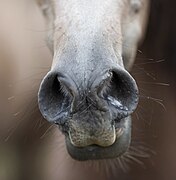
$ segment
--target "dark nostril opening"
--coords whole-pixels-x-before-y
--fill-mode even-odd
[[[68,89],[65,85],[63,81],[59,80],[62,79],[59,75],[50,73],[49,72],[43,80],[40,87],[39,94],[39,107],[43,115],[48,121],[60,124],[64,123],[64,122],[67,116],[68,117],[70,110],[70,106],[72,99],[72,97],[69,90]]]
[[[138,89],[135,81],[127,71],[123,70],[113,70],[111,73],[111,78],[108,84],[105,85],[102,91],[103,97],[104,98],[107,100],[109,105],[114,107],[118,112],[121,112],[121,118],[123,118],[127,116],[133,112],[136,109],[138,101]]]

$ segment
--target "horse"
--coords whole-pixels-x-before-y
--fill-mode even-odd
[[[57,155],[57,164],[61,164],[58,174],[53,179],[97,179],[97,172],[95,167],[104,166],[105,170],[114,163],[115,164],[123,154],[127,153],[130,145],[131,137],[131,115],[137,107],[139,94],[136,82],[129,72],[131,69],[135,59],[137,50],[144,37],[149,11],[149,0],[110,0],[104,1],[98,0],[94,1],[70,0],[35,0],[30,2],[24,1],[37,15],[38,19],[33,18],[31,12],[30,17],[35,23],[35,27],[45,27],[47,31],[40,31],[46,40],[48,49],[39,53],[40,57],[37,62],[33,51],[32,44],[37,35],[31,40],[31,34],[27,31],[21,33],[20,28],[16,26],[16,30],[9,38],[8,45],[17,44],[16,49],[10,48],[14,50],[10,55],[17,66],[18,71],[13,71],[8,80],[11,81],[15,76],[18,80],[32,74],[37,73],[37,84],[32,78],[15,85],[18,87],[12,88],[14,83],[7,83],[10,90],[9,94],[17,94],[24,98],[18,98],[17,104],[24,104],[24,115],[19,112],[11,113],[19,120],[20,114],[23,119],[43,119],[40,114],[54,127],[53,134],[49,139],[54,145],[59,144],[63,146],[55,151]],[[34,99],[35,102],[38,86],[43,75],[43,72],[34,70],[32,66],[37,64],[41,69],[47,67],[47,73],[41,82],[38,94],[38,103],[41,114],[28,100]],[[21,91],[26,91],[31,90],[31,84],[34,92],[27,96],[22,96]],[[98,175],[100,179],[109,179],[111,175],[105,176],[103,171]],[[21,25],[22,16],[20,11],[17,18],[20,18],[19,23],[23,28],[26,21],[25,17],[23,20],[24,24]],[[114,169],[112,178],[116,178],[118,173]],[[12,29],[13,25],[9,23],[8,29]],[[13,95],[7,99],[13,100],[15,96]],[[43,174],[43,178],[51,179]],[[17,107],[13,105],[13,111]],[[77,164],[73,170],[73,164]],[[48,53],[49,48],[51,55]],[[69,173],[73,173],[72,177]]]
[[[41,1],[40,3],[46,18],[46,22],[50,30],[48,33],[48,44],[53,54],[53,60],[51,69],[44,78],[41,84],[38,97],[39,107],[43,117],[52,123],[56,124],[65,136],[68,153],[74,158],[81,161],[87,160],[111,158],[116,158],[125,152],[129,147],[131,135],[131,120],[130,116],[137,107],[138,99],[138,91],[137,84],[128,71],[132,66],[139,43],[143,36],[146,23],[149,1],[143,1],[137,0],[125,1],[111,0],[104,2],[98,0],[89,2],[76,0],[62,1]]]

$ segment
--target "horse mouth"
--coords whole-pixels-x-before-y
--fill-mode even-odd
[[[116,128],[116,139],[114,143],[112,145],[105,147],[100,146],[96,145],[95,144],[84,147],[77,147],[72,144],[70,139],[68,135],[66,135],[65,141],[66,139],[66,144],[67,150],[70,156],[74,159],[80,161],[104,159],[112,159],[117,158],[126,152],[130,144],[131,138],[131,118],[127,116],[126,121],[124,124],[124,127],[120,128]]]

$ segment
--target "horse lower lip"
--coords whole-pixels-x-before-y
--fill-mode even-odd
[[[97,145],[96,147],[96,145],[91,145],[93,146],[88,146],[87,149],[88,151],[92,151],[96,150]]]

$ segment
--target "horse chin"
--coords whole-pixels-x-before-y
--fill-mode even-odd
[[[131,139],[131,118],[130,116],[126,118],[125,117],[124,121],[121,135],[120,136],[116,138],[116,140],[112,145],[107,147],[103,147],[96,145],[92,145],[84,147],[77,147],[72,144],[68,135],[65,136],[65,138],[67,150],[70,156],[74,159],[80,161],[94,160],[109,159],[113,159],[117,158],[125,153],[130,145]]]

